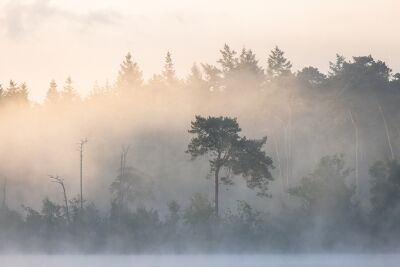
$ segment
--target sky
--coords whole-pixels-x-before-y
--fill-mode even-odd
[[[226,42],[236,50],[251,48],[257,55],[261,65],[265,67],[269,51],[276,45],[285,51],[295,70],[308,66],[315,66],[326,73],[329,61],[334,60],[336,52],[347,57],[373,54],[374,58],[384,60],[396,72],[400,72],[400,36],[398,28],[400,24],[400,0],[337,0],[333,1],[311,0],[191,0],[58,0],[0,0],[0,83],[6,85],[10,79],[20,82],[26,82],[30,90],[30,99],[40,102],[44,97],[51,79],[55,79],[59,86],[63,84],[67,76],[71,76],[77,90],[84,96],[90,91],[96,81],[100,84],[115,81],[119,66],[127,52],[131,52],[143,71],[146,78],[161,71],[166,51],[171,52],[179,76],[183,78],[187,75],[193,63],[215,63],[219,56],[219,51]]]

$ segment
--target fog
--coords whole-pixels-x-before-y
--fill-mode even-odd
[[[1,94],[0,171],[3,182],[1,250],[5,252],[52,253],[112,253],[135,254],[160,253],[210,253],[345,252],[398,252],[400,193],[397,188],[400,168],[397,160],[400,145],[399,118],[400,77],[383,62],[370,56],[346,58],[339,56],[330,65],[329,73],[323,73],[310,66],[296,72],[283,51],[276,47],[271,50],[267,61],[259,60],[251,49],[234,50],[226,44],[214,62],[195,64],[188,77],[177,77],[172,54],[166,54],[163,70],[149,79],[144,79],[139,65],[130,53],[122,61],[118,75],[112,82],[95,85],[88,97],[79,96],[70,77],[65,81],[51,81],[45,100],[41,104],[29,102],[29,84],[3,81]],[[228,145],[224,157],[213,162],[214,151],[202,153],[205,143],[189,153],[196,132],[187,132],[202,119],[222,123],[210,131],[210,136],[227,122],[238,122],[238,137]],[[80,187],[80,141],[88,139],[82,148],[83,207],[79,209]],[[219,207],[214,198],[214,180],[219,174]],[[66,191],[65,198],[59,185],[50,176],[61,178]],[[277,266],[291,265],[292,257],[287,261],[277,261]],[[365,256],[348,260],[370,261]]]

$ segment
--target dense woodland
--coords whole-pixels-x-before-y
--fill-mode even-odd
[[[291,62],[278,47],[258,58],[251,49],[244,48],[238,52],[226,45],[220,51],[220,57],[215,64],[194,64],[187,78],[177,77],[171,54],[167,53],[162,72],[145,81],[139,65],[131,54],[126,54],[115,80],[102,85],[96,82],[90,95],[83,97],[78,94],[71,77],[61,84],[51,79],[45,100],[41,104],[29,102],[29,85],[13,80],[0,86],[0,118],[2,125],[0,152],[0,167],[2,204],[0,214],[0,251],[99,253],[103,252],[122,253],[254,252],[398,250],[400,243],[400,164],[397,160],[400,154],[400,73],[394,73],[385,62],[366,56],[348,58],[338,55],[329,64],[329,73],[324,73],[310,66],[294,72]],[[79,192],[82,161],[83,197]]]

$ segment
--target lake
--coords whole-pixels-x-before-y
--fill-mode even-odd
[[[382,267],[394,267],[400,266],[400,255],[390,254],[369,255],[353,254],[327,255],[329,254],[304,254],[300,255],[139,255],[66,255],[4,255],[0,256],[0,266],[3,267],[243,267],[309,267]]]

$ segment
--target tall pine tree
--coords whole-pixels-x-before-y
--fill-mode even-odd
[[[162,75],[163,79],[168,83],[171,84],[175,83],[177,80],[176,74],[174,66],[171,55],[172,54],[168,51],[165,59],[164,70],[163,68]]]
[[[54,79],[52,80],[51,80],[48,91],[47,92],[45,102],[48,103],[57,103],[60,99],[60,94],[57,89],[57,85]]]
[[[128,53],[125,57],[125,59],[120,66],[120,69],[118,74],[117,83],[117,89],[120,93],[124,94],[133,90],[141,87],[143,83],[143,75],[141,70],[136,62],[133,62],[131,53]]]
[[[276,46],[271,52],[268,59],[268,66],[267,73],[269,77],[270,78],[274,78],[284,76],[291,74],[291,69],[292,65],[290,61],[284,56],[284,52],[277,47],[279,46]]]
[[[64,89],[61,95],[64,102],[75,102],[79,100],[79,96],[72,84],[72,80],[70,76],[68,76],[64,86]]]

